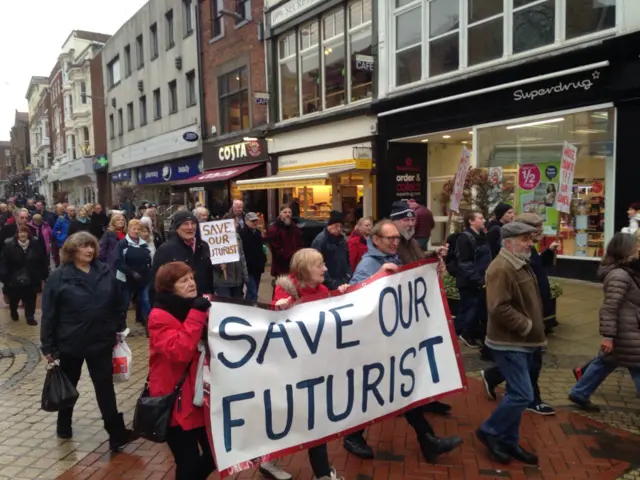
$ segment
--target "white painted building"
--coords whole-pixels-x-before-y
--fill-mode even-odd
[[[48,77],[34,76],[30,81],[26,96],[28,103],[31,159],[32,168],[31,177],[32,187],[42,195],[43,195],[49,204],[51,201],[51,194],[48,182],[42,180],[46,176],[46,172],[50,166],[50,151],[49,122],[47,104],[47,97],[49,81]]]

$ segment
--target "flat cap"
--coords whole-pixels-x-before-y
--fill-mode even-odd
[[[536,232],[537,228],[528,224],[520,222],[511,222],[506,224],[501,227],[501,237],[504,239],[516,237],[529,234]]]
[[[536,227],[544,223],[544,219],[542,216],[535,213],[524,213],[516,217],[515,221],[527,224]]]

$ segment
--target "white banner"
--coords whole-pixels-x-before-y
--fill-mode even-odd
[[[216,463],[222,476],[230,475],[263,461],[283,456],[336,438],[342,434],[464,388],[466,383],[457,344],[444,302],[444,289],[439,278],[435,261],[428,260],[405,267],[393,275],[381,274],[351,288],[344,294],[333,292],[327,297],[307,299],[288,310],[280,311],[234,303],[214,298],[209,321],[209,345],[211,353],[210,420]]]
[[[450,211],[458,213],[460,204],[463,196],[466,177],[468,173],[470,165],[470,153],[467,147],[463,147],[458,169],[455,180],[454,187],[449,207]]]
[[[565,213],[570,213],[571,202],[573,190],[573,182],[577,157],[577,147],[565,141],[563,147],[563,152],[561,162],[561,166],[559,182],[559,190],[556,197],[556,203],[555,207],[557,211]]]
[[[200,223],[201,238],[209,245],[212,264],[224,264],[238,261],[240,260],[237,242],[237,237],[234,219],[223,220]]]

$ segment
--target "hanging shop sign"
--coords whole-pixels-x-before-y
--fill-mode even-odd
[[[200,155],[162,164],[147,166],[138,169],[137,178],[138,184],[143,185],[161,183],[184,180],[196,176],[202,172],[202,161]]]
[[[265,92],[255,92],[254,95],[256,105],[268,105],[270,98],[270,94]]]
[[[263,139],[254,139],[256,140],[246,141],[220,145],[208,144],[204,144],[204,158],[206,170],[262,162],[268,160],[268,153],[267,142]]]
[[[114,183],[129,181],[131,180],[131,169],[125,169],[127,170],[122,170],[115,172],[111,172],[111,181]]]
[[[198,133],[189,131],[183,134],[183,139],[188,142],[196,142],[199,138],[199,137]]]
[[[108,160],[107,155],[98,155],[93,158],[93,168],[95,172],[107,170],[109,165]]]
[[[374,57],[369,55],[355,54],[355,68],[356,70],[372,72],[374,71]]]

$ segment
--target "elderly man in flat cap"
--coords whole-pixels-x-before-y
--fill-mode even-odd
[[[476,431],[477,438],[489,449],[490,454],[497,462],[508,463],[513,459],[532,465],[538,464],[538,457],[521,447],[519,443],[519,429],[523,413],[532,402],[534,396],[530,373],[536,350],[546,345],[541,297],[536,276],[530,262],[535,227],[522,222],[512,222],[501,226],[502,249],[486,271],[486,291],[488,315],[488,325],[485,343],[493,352],[493,356],[507,384],[503,399],[493,413]]]

